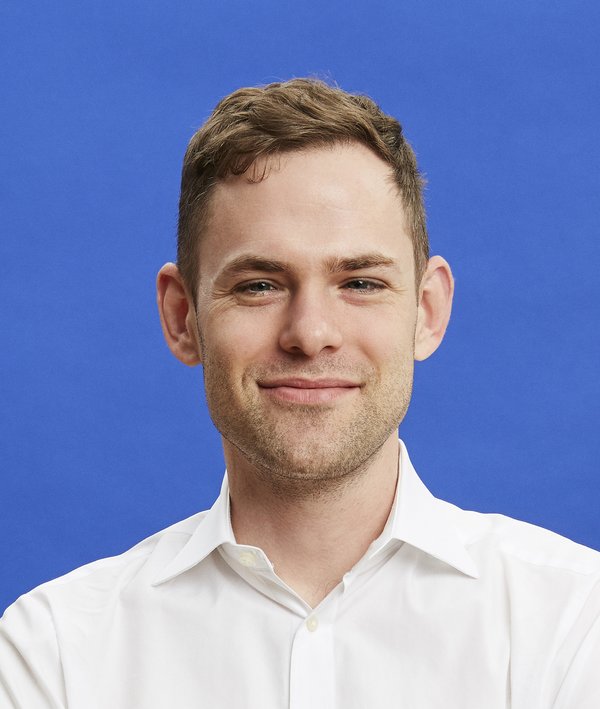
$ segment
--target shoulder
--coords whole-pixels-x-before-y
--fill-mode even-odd
[[[511,641],[511,681],[514,689],[528,687],[532,677],[539,676],[547,696],[553,699],[546,704],[556,707],[596,707],[600,692],[597,669],[600,662],[600,553],[546,529],[499,514],[481,514],[447,506],[447,510],[454,518],[464,537],[464,543],[481,571],[479,579],[487,597],[496,599],[495,612],[503,615]]]
[[[447,515],[452,519],[461,536],[463,543],[473,554],[490,556],[509,564],[530,566],[586,576],[600,575],[600,552],[577,543],[550,530],[500,514],[481,513],[463,510],[449,503],[441,502]]]
[[[440,502],[443,512],[451,518],[465,548],[473,559],[478,570],[479,585],[491,598],[503,597],[508,605],[522,616],[555,618],[562,617],[567,624],[573,623],[585,608],[596,607],[600,602],[600,552],[575,542],[547,529],[500,514],[487,514],[462,510],[446,502]]]
[[[68,605],[74,603],[101,603],[103,598],[112,594],[139,578],[148,579],[168,563],[186,543],[207,512],[201,512],[168,527],[148,537],[121,554],[97,560],[41,585],[17,599],[6,611],[1,620],[5,627],[13,622],[17,617],[31,612],[37,616],[44,614],[49,617],[55,604]]]
[[[199,513],[149,537],[122,554],[90,563],[54,580],[41,585],[17,599],[5,612],[0,621],[0,706],[66,706],[64,670],[64,648],[76,647],[80,649],[90,642],[90,630],[98,624],[95,619],[106,619],[115,608],[114,601],[129,584],[146,584],[147,579],[170,560],[188,540],[206,513]]]

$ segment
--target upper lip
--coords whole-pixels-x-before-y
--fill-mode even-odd
[[[258,385],[265,388],[288,387],[306,389],[335,388],[347,388],[360,386],[357,382],[341,379],[312,379],[293,377],[295,378],[284,378],[266,381],[260,381]]]

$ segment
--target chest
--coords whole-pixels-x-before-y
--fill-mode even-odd
[[[393,567],[380,569],[375,577],[345,588],[340,584],[313,612],[239,580],[217,585],[199,583],[182,593],[157,593],[153,598],[120,598],[82,645],[84,651],[64,658],[70,708],[90,709],[90,687],[94,687],[99,707],[151,709],[217,707],[232,709],[373,709],[399,707],[431,709],[505,709],[509,707],[531,708],[535,703],[514,702],[514,661],[511,651],[509,609],[502,603],[470,595],[468,581],[458,576],[438,584],[398,574]]]

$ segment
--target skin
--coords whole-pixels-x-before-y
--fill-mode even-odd
[[[393,502],[398,473],[397,429],[410,402],[414,359],[426,359],[441,343],[451,311],[453,280],[449,266],[439,255],[431,259],[417,288],[411,240],[406,230],[404,211],[387,165],[367,148],[354,144],[287,153],[267,163],[267,178],[257,182],[245,175],[227,178],[217,186],[211,202],[211,216],[199,247],[198,292],[189,294],[175,264],[166,264],[157,275],[158,303],[165,337],[174,355],[188,366],[202,363],[208,406],[222,438],[230,485],[232,524],[237,542],[261,547],[275,566],[279,576],[313,608],[336,585],[382,531]],[[261,174],[264,163],[253,166]]]

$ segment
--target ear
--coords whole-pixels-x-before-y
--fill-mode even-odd
[[[454,280],[448,263],[441,256],[435,256],[430,259],[420,284],[417,322],[415,336],[415,360],[423,360],[429,357],[437,348],[443,339],[450,317],[454,287]]]
[[[193,366],[201,363],[194,302],[175,263],[167,263],[160,270],[157,277],[157,301],[163,333],[168,346],[175,357],[188,366]]]

